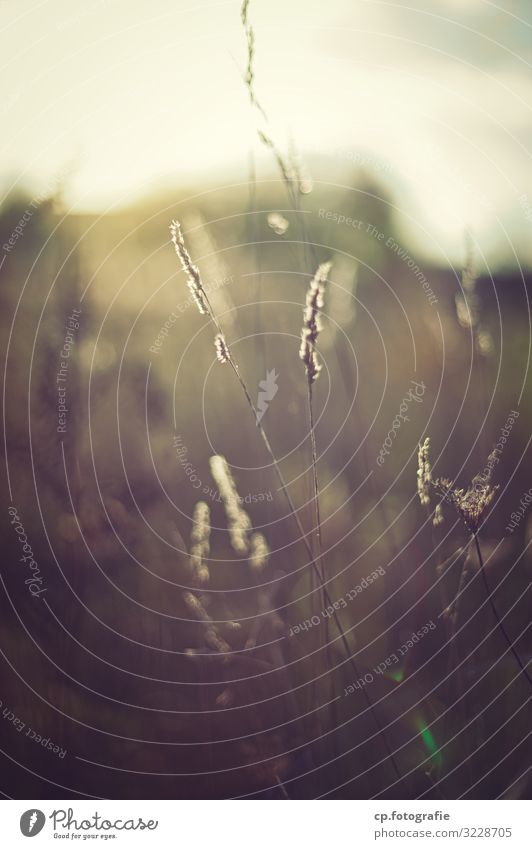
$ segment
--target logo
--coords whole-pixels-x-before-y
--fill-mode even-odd
[[[265,379],[259,382],[259,390],[257,404],[257,424],[259,423],[267,410],[270,402],[273,400],[278,390],[277,381],[278,375],[273,368],[271,371],[267,371]]]
[[[38,834],[44,827],[46,820],[45,814],[41,811],[37,809],[31,809],[22,814],[20,821],[20,829],[23,835],[27,837],[32,837]]]

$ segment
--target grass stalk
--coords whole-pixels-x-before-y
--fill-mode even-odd
[[[473,531],[473,537],[478,557],[481,575],[484,587],[489,604],[499,628],[516,662],[532,688],[532,679],[515,648],[513,643],[500,617],[493,599],[493,595],[490,588],[487,577],[484,563],[482,555],[477,531]]]
[[[224,352],[225,360],[231,367],[240,385],[273,466],[290,511],[295,521],[302,541],[306,549],[311,567],[318,581],[327,605],[333,609],[332,615],[346,654],[346,659],[358,680],[360,674],[350,646],[318,566],[311,547],[274,452],[250,393],[229,345],[225,339],[221,326],[203,286],[199,273],[186,249],[178,222],[172,222],[171,229],[173,242],[178,256],[189,281],[188,285],[195,297],[200,313],[207,315],[216,330],[217,337],[221,337],[225,347]],[[403,780],[384,730],[381,726],[373,704],[365,687],[363,693],[371,716],[382,740],[387,755],[396,777],[399,781]]]

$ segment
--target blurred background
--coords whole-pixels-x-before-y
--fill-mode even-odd
[[[529,689],[489,607],[465,527],[445,504],[445,523],[435,528],[417,496],[417,445],[430,436],[434,477],[446,476],[466,488],[505,430],[509,432],[492,481],[500,487],[479,534],[493,599],[524,664],[530,660],[530,524],[523,498],[530,488],[530,283],[532,208],[530,57],[532,17],[528,3],[508,2],[500,8],[483,0],[412,2],[252,2],[201,3],[45,0],[20,4],[0,2],[3,71],[0,248],[4,380],[5,514],[0,623],[3,793],[14,798],[221,798],[250,795],[260,798],[458,798],[526,797],[530,791]],[[332,261],[318,351],[324,366],[313,391],[324,571],[330,600],[344,598],[370,574],[378,576],[337,611],[344,639],[324,610],[304,544],[232,367],[216,362],[212,326],[193,304],[167,228],[177,218],[254,403],[273,369],[277,385],[262,420],[310,544],[315,530],[307,384],[298,353],[305,294],[318,262]],[[208,464],[213,453],[226,456],[254,530],[265,535],[271,555],[261,571],[231,548],[223,503]],[[210,583],[199,588],[190,570],[192,514],[201,498],[211,509]],[[215,651],[183,596],[192,591],[231,649]],[[39,566],[40,594],[29,588],[26,544]],[[436,625],[399,658],[399,648],[430,621]],[[344,696],[357,677],[345,645],[369,683]],[[27,727],[61,748],[62,756],[26,735]],[[321,624],[291,637],[290,630],[314,615]]]

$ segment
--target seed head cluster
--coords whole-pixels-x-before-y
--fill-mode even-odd
[[[475,476],[467,489],[456,488],[453,482],[445,478],[440,478],[434,482],[434,486],[443,498],[455,508],[471,533],[475,534],[478,529],[483,515],[493,500],[498,488],[490,484],[491,468],[489,474]],[[491,454],[488,463],[492,456]]]
[[[418,452],[417,487],[418,495],[421,503],[425,508],[430,508],[431,502],[431,490],[434,485],[430,460],[430,438],[428,437],[419,445]],[[435,528],[444,522],[444,518],[440,501],[435,506],[432,516],[432,523]]]
[[[230,356],[228,347],[224,337],[222,333],[218,333],[215,337],[214,341],[216,354],[218,361],[223,364],[229,362]]]
[[[193,516],[193,528],[191,534],[190,564],[194,579],[199,585],[208,583],[210,576],[207,560],[210,552],[210,511],[208,506],[204,501],[199,501],[195,506]]]
[[[443,512],[441,507],[441,503],[438,503],[435,508],[432,521],[434,527],[438,527],[440,525],[444,522],[444,517]]]
[[[266,539],[263,534],[256,532],[251,535],[250,542],[250,546],[249,563],[252,570],[260,573],[267,565],[269,556],[269,548]]]
[[[232,651],[229,645],[220,634],[218,629],[213,623],[203,604],[200,600],[194,593],[188,591],[183,594],[183,599],[189,610],[195,618],[204,624],[204,640],[207,646],[220,653],[226,653]]]
[[[268,225],[273,231],[277,235],[281,236],[285,234],[289,228],[289,222],[284,216],[279,213],[275,212],[270,212],[267,217],[267,221]]]
[[[422,505],[426,506],[430,505],[430,490],[432,482],[432,478],[430,460],[430,440],[428,436],[419,446],[418,453],[417,488],[420,501]]]
[[[228,522],[228,526],[231,544],[236,552],[241,555],[248,554],[249,548],[248,533],[252,526],[250,519],[246,511],[242,509],[236,486],[225,457],[219,455],[215,455],[210,458],[210,467],[212,476],[216,483],[223,502]]]
[[[321,310],[324,304],[324,298],[325,286],[331,266],[330,261],[319,265],[314,277],[311,282],[306,297],[306,302],[304,310],[304,322],[301,334],[301,342],[299,355],[305,366],[308,381],[311,385],[317,378],[321,370],[316,351],[316,344],[319,333],[322,329],[321,320]]]
[[[180,225],[177,220],[173,220],[170,225],[171,238],[175,248],[176,253],[187,276],[187,284],[197,307],[201,315],[210,315],[209,307],[206,294],[204,289],[199,270],[193,263],[191,258],[186,248]]]

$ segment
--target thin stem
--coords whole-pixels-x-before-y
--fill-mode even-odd
[[[323,590],[324,572],[322,557],[322,541],[321,520],[319,498],[319,486],[317,466],[317,456],[312,386],[312,382],[307,379],[310,437],[311,441],[314,500],[316,532],[316,542],[317,564],[321,579],[320,598],[322,610],[325,610],[326,603],[325,594]],[[330,648],[330,635],[328,618],[324,623],[324,630],[323,634],[325,646],[325,657],[328,670],[332,673],[332,658]],[[336,702],[331,698],[333,719],[337,724],[337,717]],[[331,673],[330,677],[331,689],[331,697],[333,694],[333,682]],[[314,580],[312,588],[314,591]]]
[[[264,145],[271,149],[281,174],[291,206],[296,214],[296,222],[301,227],[303,247],[303,260],[310,270],[309,247],[315,256],[314,246],[309,246],[306,230],[306,224],[301,212],[300,200],[298,187],[294,185],[292,177],[288,170],[285,160],[273,140],[263,132],[259,130],[258,135]],[[308,380],[308,400],[311,436],[315,511],[316,516],[317,554],[317,566],[321,576],[320,587],[320,598],[324,610],[326,597],[323,588],[323,574],[320,513],[319,506],[317,468],[317,456],[315,440],[311,384]],[[249,90],[251,102],[259,111],[268,125],[268,118],[255,96],[253,85],[254,75],[253,71],[254,39],[253,31],[248,19],[248,0],[244,0],[242,8],[242,19],[245,28],[248,44],[248,70],[246,81]],[[329,630],[329,624],[326,620],[324,633],[326,648],[326,659],[330,661]],[[312,596],[316,587],[314,570],[311,574],[310,590]],[[260,298],[257,304],[257,317],[258,313]],[[259,278],[259,295],[260,293],[260,276]]]
[[[291,513],[296,522],[299,533],[307,551],[310,564],[316,576],[328,606],[333,609],[332,618],[333,618],[346,652],[348,660],[358,680],[360,676],[356,662],[352,655],[349,644],[343,630],[338,616],[314,558],[310,545],[306,536],[300,519],[287,487],[285,480],[266,433],[258,417],[256,408],[238,367],[232,355],[228,344],[229,362],[240,384],[246,398],[248,405],[252,411],[259,431],[276,473]],[[399,770],[390,746],[378,719],[372,702],[365,688],[363,693],[373,720],[380,734],[389,759],[398,780],[402,780],[402,776]],[[212,310],[211,317],[218,331],[222,332]]]
[[[461,568],[457,590],[455,596],[450,602],[447,609],[450,611],[451,625],[450,641],[452,642],[455,636],[460,609],[460,603],[466,584],[468,576],[468,552],[466,551],[465,557]]]
[[[443,623],[448,618],[450,623],[449,628],[445,628],[447,635],[447,642],[449,646],[447,661],[447,679],[451,697],[454,690],[457,708],[464,726],[467,722],[466,709],[461,694],[465,688],[463,684],[462,667],[458,664],[457,647],[455,639],[458,623],[460,599],[465,586],[468,573],[467,569],[468,545],[465,549],[460,549],[459,559],[464,555],[464,559],[461,568],[456,596],[447,604],[446,594],[442,585],[442,581],[439,582],[440,594],[440,602],[443,611],[448,614],[443,616]],[[451,738],[452,734],[451,730],[452,714],[449,710],[445,715],[444,726],[445,736]],[[471,783],[473,783],[473,776],[471,758],[467,757],[467,767]],[[431,535],[433,540],[435,539],[434,527],[432,524]],[[456,689],[454,688],[453,673],[456,673]],[[427,507],[427,514],[431,522],[430,516],[431,512]],[[450,559],[455,558],[452,554]]]
[[[319,570],[323,579],[322,548],[322,537],[319,498],[319,487],[317,467],[317,455],[315,435],[315,429],[311,381],[307,380],[310,433],[312,457],[313,485],[314,494],[313,498],[314,502],[316,527],[316,540],[317,562]]]
[[[267,451],[270,457],[291,512],[296,522],[302,540],[307,550],[311,566],[317,577],[328,605],[333,611],[332,616],[347,654],[347,659],[358,679],[360,677],[357,666],[339,619],[314,558],[311,547],[303,529],[301,521],[297,513],[280,468],[272,448],[250,394],[229,346],[226,341],[221,327],[197,272],[194,268],[177,229],[177,234],[175,240],[177,252],[184,269],[190,277],[193,273],[194,286],[201,294],[206,308],[205,312],[224,341],[224,356],[231,366],[239,382],[251,411]],[[372,702],[364,687],[363,692],[369,709],[382,740],[398,780],[403,780],[398,768],[384,731],[380,725]]]
[[[519,655],[514,647],[513,642],[507,632],[499,615],[493,600],[492,593],[487,578],[481,551],[477,532],[473,530],[473,535],[479,561],[482,578],[488,600],[492,611],[498,624],[499,628],[505,639],[516,661],[531,687],[532,687],[532,680],[528,672]]]
[[[283,783],[278,774],[276,774],[275,777],[276,782],[282,794],[285,799],[289,799],[290,798]]]
[[[286,485],[284,478],[251,396],[230,349],[209,299],[200,280],[195,280],[196,287],[201,291],[206,307],[206,313],[216,329],[217,333],[223,337],[225,348],[225,355],[239,382],[248,404],[252,412],[263,442],[270,457],[292,515],[297,525],[298,531],[307,550],[310,564],[317,578],[327,604],[332,610],[332,616],[345,649],[348,660],[358,680],[360,675],[348,641],[345,635],[337,613],[314,558],[311,547],[303,529],[302,524]],[[384,731],[378,719],[372,702],[365,687],[363,693],[371,715],[382,740],[389,759],[398,780],[402,781],[402,777]],[[193,267],[190,258],[183,246],[181,250],[177,251],[185,270],[190,274]]]

